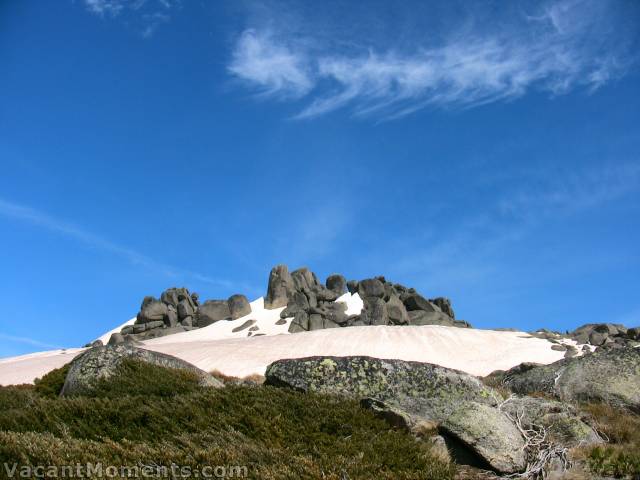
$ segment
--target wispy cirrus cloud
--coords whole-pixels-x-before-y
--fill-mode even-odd
[[[101,17],[117,18],[127,13],[133,16],[134,22],[133,22],[140,31],[142,36],[146,38],[151,37],[161,25],[170,21],[171,17],[171,11],[176,7],[180,6],[180,0],[84,0],[85,7],[91,13]]]
[[[0,199],[0,215],[18,221],[30,224],[49,231],[60,234],[77,241],[91,248],[98,249],[116,255],[132,264],[161,274],[170,278],[189,278],[204,283],[225,288],[230,288],[236,286],[234,282],[222,279],[213,278],[198,272],[177,268],[158,261],[131,248],[113,242],[101,236],[88,231],[80,227],[27,206]]]
[[[295,118],[312,118],[346,107],[357,116],[376,116],[389,119],[401,117],[423,108],[468,108],[492,102],[517,98],[534,89],[560,95],[580,87],[593,91],[624,73],[633,59],[628,48],[628,40],[615,31],[612,2],[587,0],[561,0],[542,4],[533,13],[504,18],[495,18],[496,28],[457,22],[454,17],[443,40],[435,42],[420,37],[411,48],[396,46],[390,37],[387,47],[369,45],[360,38],[345,38],[332,42],[321,36],[314,38],[312,28],[307,36],[274,26],[275,22],[261,21],[262,25],[245,30],[235,45],[228,71],[263,95],[307,101]]]
[[[10,335],[6,334],[0,332],[0,341],[4,341],[10,343],[15,343],[24,344],[36,347],[51,349],[59,349],[63,347],[57,345],[53,345],[39,340],[28,337]]]

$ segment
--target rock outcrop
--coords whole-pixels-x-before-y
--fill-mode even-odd
[[[196,373],[200,379],[200,385],[218,388],[224,386],[221,382],[202,370],[189,363],[172,356],[142,349],[129,345],[110,345],[91,348],[74,359],[71,365],[61,392],[63,396],[81,395],[90,392],[97,381],[108,378],[116,373],[118,365],[125,359],[135,359],[159,366],[170,368],[186,370]]]
[[[108,341],[109,345],[116,345],[128,343],[134,344],[143,340],[169,335],[207,326],[221,320],[238,319],[251,313],[251,306],[246,296],[238,294],[233,295],[226,300],[209,300],[201,304],[197,293],[191,293],[185,288],[170,288],[161,293],[160,299],[150,296],[144,298],[134,324],[123,327],[120,332],[114,333]]]
[[[535,392],[542,392],[568,402],[603,402],[616,407],[625,408],[640,414],[640,348],[625,347],[613,349],[600,349],[594,353],[561,360],[550,365],[522,364],[505,372],[495,372],[491,375],[513,391],[520,394],[527,394]]]
[[[530,452],[528,444],[519,427],[523,421],[532,423],[546,419],[550,425],[557,417],[550,416],[556,409],[560,409],[559,417],[564,419],[563,427],[558,429],[556,440],[574,443],[599,441],[597,434],[570,411],[549,403],[543,404],[541,399],[531,399],[536,408],[515,402],[507,407],[501,396],[476,378],[461,372],[430,364],[397,360],[384,360],[367,357],[311,357],[302,359],[282,360],[273,363],[266,370],[266,384],[300,390],[342,395],[361,399],[361,404],[396,425],[410,430],[421,424],[435,425],[458,457],[475,459],[478,464],[502,473],[515,473],[525,469]],[[523,420],[520,407],[529,409],[530,416]]]

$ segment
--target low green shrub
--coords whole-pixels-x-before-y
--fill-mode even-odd
[[[127,364],[116,377],[103,381],[90,397],[55,397],[29,388],[30,404],[21,406],[0,395],[0,465],[5,462],[38,465],[65,465],[71,461],[121,465],[144,464],[197,466],[206,465],[247,465],[249,478],[274,479],[322,478],[329,479],[453,479],[454,468],[432,452],[428,442],[417,441],[409,434],[390,428],[387,423],[360,407],[358,402],[337,397],[315,394],[307,394],[265,386],[229,385],[219,390],[194,386],[193,379],[164,368]]]

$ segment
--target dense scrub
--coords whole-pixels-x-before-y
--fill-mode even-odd
[[[433,454],[426,442],[418,442],[408,434],[390,429],[386,423],[359,407],[357,402],[335,397],[301,393],[262,386],[229,385],[219,390],[197,387],[197,379],[183,372],[127,361],[117,376],[101,383],[91,397],[60,398],[55,395],[61,387],[59,371],[43,378],[36,387],[0,387],[0,463],[67,465],[70,461],[123,465],[178,465],[195,467],[205,465],[246,466],[249,478],[273,479],[326,478],[448,479],[453,477],[453,468]]]

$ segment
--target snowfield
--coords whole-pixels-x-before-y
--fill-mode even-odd
[[[498,369],[505,370],[524,362],[548,364],[564,358],[564,352],[552,350],[552,343],[547,340],[536,338],[524,332],[499,331],[438,326],[370,326],[337,328],[289,334],[288,330],[291,318],[277,326],[282,309],[266,310],[262,297],[251,303],[252,313],[237,320],[219,321],[204,328],[144,341],[140,347],[176,356],[207,371],[217,370],[226,375],[242,377],[254,374],[264,374],[267,365],[276,360],[321,355],[341,356],[364,355],[386,359],[397,359],[431,363],[463,371],[473,375],[484,376]],[[85,349],[75,348],[24,355],[0,360],[0,385],[28,383],[52,370],[69,362]],[[346,302],[348,314],[361,313],[362,301],[358,295],[346,293],[338,301]],[[135,321],[131,320],[98,338],[106,343],[112,333]],[[238,329],[249,320],[256,320],[251,326]],[[566,344],[577,345],[572,340],[564,340]],[[258,328],[249,332],[250,327]]]

